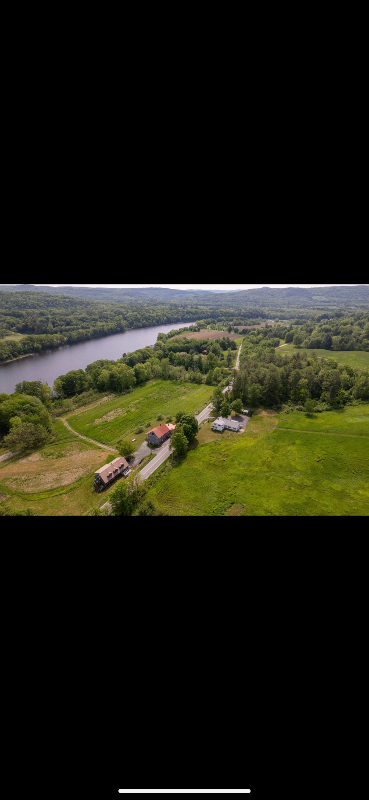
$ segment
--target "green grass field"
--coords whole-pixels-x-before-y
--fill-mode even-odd
[[[315,350],[303,348],[296,348],[293,344],[289,344],[276,351],[282,354],[286,354],[291,355],[291,352],[302,352],[311,355],[315,354],[319,358],[329,358],[334,360],[341,364],[346,364],[355,368],[364,369],[369,367],[369,352],[363,351],[330,351],[322,349],[317,349]]]
[[[310,419],[303,413],[296,413],[285,416],[265,412],[252,418],[247,426],[245,434],[212,434],[208,427],[200,430],[198,446],[191,450],[182,464],[153,480],[146,498],[174,516],[360,516],[369,515],[369,405],[347,408],[341,412],[327,412]]]
[[[114,447],[119,439],[126,438],[136,438],[137,449],[145,439],[147,431],[165,422],[168,416],[174,417],[180,411],[199,413],[208,403],[215,387],[188,383],[181,383],[157,380],[148,382],[145,386],[140,387],[127,394],[119,396],[96,407],[68,417],[68,423],[76,431],[97,441]],[[145,430],[140,434],[135,434],[135,429],[141,425]],[[161,422],[157,418],[160,413],[164,417]]]
[[[23,338],[25,338],[25,336],[24,334],[16,333],[9,333],[11,334],[7,334],[4,338],[3,341],[19,341]]]

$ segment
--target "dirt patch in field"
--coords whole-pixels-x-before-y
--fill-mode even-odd
[[[227,516],[241,516],[244,510],[243,506],[239,504],[233,504],[233,505],[229,507],[226,513]]]
[[[33,463],[42,460],[42,455],[39,453],[35,453],[23,459],[19,462],[20,465],[26,463]]]
[[[127,411],[125,408],[118,408],[114,410],[110,412],[109,412],[101,418],[97,419],[94,420],[94,425],[97,425],[104,422],[109,422],[113,420],[118,417],[126,415]]]
[[[8,496],[9,495],[3,494],[0,493],[0,502],[1,502],[7,498]]]
[[[99,468],[110,454],[104,451],[90,450],[79,451],[76,449],[67,456],[35,460],[25,459],[18,463],[4,468],[1,474],[2,480],[14,490],[18,490],[25,493],[35,493],[73,484],[80,478]]]
[[[173,337],[173,340],[181,338],[200,340],[205,339],[216,339],[227,338],[231,340],[235,340],[239,338],[239,334],[231,334],[227,331],[207,330],[203,330],[198,332],[193,332],[186,334],[182,334],[179,336]]]

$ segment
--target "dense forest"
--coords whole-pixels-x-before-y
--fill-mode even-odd
[[[333,360],[320,360],[315,353],[311,355],[296,351],[291,355],[283,354],[272,346],[269,339],[265,338],[257,344],[246,336],[240,360],[240,370],[236,375],[231,400],[240,399],[252,408],[263,407],[282,410],[286,413],[293,408],[303,411],[306,403],[312,401],[311,410],[323,411],[362,401],[369,402],[369,371],[356,369],[348,365],[341,365]]]
[[[369,308],[369,285],[351,286],[339,286],[312,288],[266,288],[227,292],[223,291],[189,290],[190,291],[161,288],[129,288],[55,287],[23,284],[11,286],[1,285],[0,291],[11,292],[41,292],[56,295],[66,295],[81,299],[115,302],[142,302],[154,304],[178,304],[182,306],[195,305],[226,309],[230,308],[243,309],[250,307],[267,308],[280,312],[287,308],[302,309],[314,308],[318,309],[346,307]]]
[[[316,324],[311,321],[289,331],[284,338],[287,343],[293,342],[298,347],[339,351],[349,350],[354,351],[369,351],[369,317],[368,313],[345,314],[341,312],[339,317],[327,318],[319,316]]]

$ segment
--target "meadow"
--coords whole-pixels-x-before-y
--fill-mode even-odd
[[[293,344],[289,344],[276,351],[282,354],[286,354],[291,355],[291,352],[302,352],[311,355],[315,354],[319,358],[329,358],[334,360],[341,364],[346,364],[355,368],[364,369],[369,367],[369,352],[365,351],[337,351],[318,349],[297,348]]]
[[[151,478],[147,499],[174,516],[365,516],[369,514],[369,404],[358,407],[347,407],[341,412],[328,412],[309,418],[302,412],[285,415],[263,411],[252,418],[247,425],[245,434],[213,434],[206,423],[201,428],[197,442],[180,466],[164,469],[164,474]]]
[[[57,420],[53,426],[55,439],[43,448],[30,455],[20,455],[0,464],[0,502],[8,511],[23,511],[29,508],[40,516],[80,516],[101,505],[108,500],[108,496],[113,487],[102,494],[97,494],[93,488],[94,472],[104,464],[109,463],[115,455],[89,443],[85,443],[67,430],[61,421]]]
[[[11,334],[6,334],[4,338],[7,341],[19,341],[23,338],[25,338],[25,336],[24,334],[16,333],[9,333]]]
[[[214,387],[183,382],[177,382],[153,380],[125,395],[117,396],[113,399],[94,407],[68,417],[68,424],[77,432],[94,440],[114,447],[121,438],[135,438],[137,449],[146,438],[147,431],[165,422],[168,417],[172,417],[173,421],[176,414],[181,411],[197,414],[206,407],[214,391]],[[139,434],[134,433],[138,427],[143,427],[143,431]],[[158,420],[158,415],[162,416],[164,420]]]

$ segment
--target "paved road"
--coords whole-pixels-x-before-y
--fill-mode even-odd
[[[142,480],[146,480],[169,458],[172,453],[171,440],[168,440],[157,452],[156,458],[151,461],[139,474]],[[199,425],[206,419],[211,416],[213,409],[213,405],[209,404],[200,414],[196,416]],[[236,365],[235,369],[239,370],[239,363],[242,344],[239,349]],[[223,391],[224,394],[232,390],[232,382]]]
[[[156,457],[138,474],[143,481],[147,479],[168,459],[172,452],[171,443],[170,439],[162,445],[162,447],[158,449]]]
[[[167,440],[162,447],[157,450],[157,456],[139,473],[142,480],[146,480],[169,458],[172,453],[171,440]],[[199,425],[206,419],[210,417],[213,410],[213,405],[209,404],[200,414],[196,416]]]

